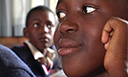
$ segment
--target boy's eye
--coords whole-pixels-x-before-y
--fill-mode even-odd
[[[54,26],[52,25],[47,25],[47,28],[51,29],[50,28]]]
[[[40,25],[36,23],[34,25],[35,29],[36,28]]]
[[[57,13],[58,18],[60,19],[65,17],[67,15],[63,12],[61,11]]]
[[[96,10],[94,7],[88,6],[84,6],[83,9],[83,13],[86,14],[91,13]]]

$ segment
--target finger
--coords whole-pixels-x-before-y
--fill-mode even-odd
[[[115,25],[113,22],[114,19],[112,17],[105,25],[103,29],[101,41],[103,42],[101,43],[105,43],[104,44],[108,42],[109,38],[109,36],[112,36],[113,32],[113,26],[115,28],[114,24]]]
[[[104,48],[107,50],[110,43],[112,37],[110,36],[109,35],[109,39],[107,43],[105,43]]]
[[[124,27],[119,27],[123,25],[126,25],[126,21],[122,19],[116,17],[113,17],[106,23],[105,26],[104,25],[103,32],[102,32],[102,38],[101,38],[102,43],[106,44],[109,41],[109,36],[113,37],[114,32],[116,32],[116,34],[115,34],[115,38],[118,37],[120,38],[121,35],[123,35],[123,31],[126,31],[124,29],[125,26]],[[120,26],[119,24],[121,24]],[[122,21],[124,21],[122,22]],[[124,22],[125,22],[125,23]],[[122,33],[122,34],[121,34]],[[120,36],[119,35],[120,35]]]
[[[102,37],[102,43],[104,43],[104,44],[108,42],[109,37],[109,33],[105,30],[103,30]]]

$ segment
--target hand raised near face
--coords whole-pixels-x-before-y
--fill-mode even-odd
[[[102,41],[104,44],[105,50],[106,48],[106,53],[104,61],[105,70],[106,69],[110,76],[111,77],[128,77],[128,74],[126,70],[127,68],[126,64],[128,63],[127,58],[128,54],[127,56],[127,40],[128,30],[127,32],[128,28],[128,21],[124,20],[120,18],[114,17],[112,17],[105,25],[103,29],[102,37]]]

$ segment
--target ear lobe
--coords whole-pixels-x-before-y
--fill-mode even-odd
[[[28,38],[28,32],[27,28],[24,28],[23,31],[24,37]]]

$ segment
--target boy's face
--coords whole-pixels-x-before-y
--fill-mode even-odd
[[[28,21],[28,26],[25,31],[25,33],[24,31],[26,37],[28,37],[31,43],[37,48],[42,51],[44,48],[50,47],[53,43],[53,35],[55,28],[55,20],[54,15],[50,12],[46,11],[42,11],[38,10],[39,11],[33,11],[30,15]]]
[[[127,15],[125,5],[126,7],[126,3],[125,0],[59,0],[56,10],[59,18],[59,22],[58,27],[55,33],[54,40],[55,45],[59,53],[63,68],[65,72],[68,76],[73,76],[71,77],[77,76],[75,77],[85,76],[83,77],[88,76],[86,77],[99,73],[104,70],[103,66],[103,62],[105,54],[105,51],[103,43],[101,42],[101,38],[102,30],[104,26],[108,19],[112,16],[116,16],[124,18],[126,18]]]

